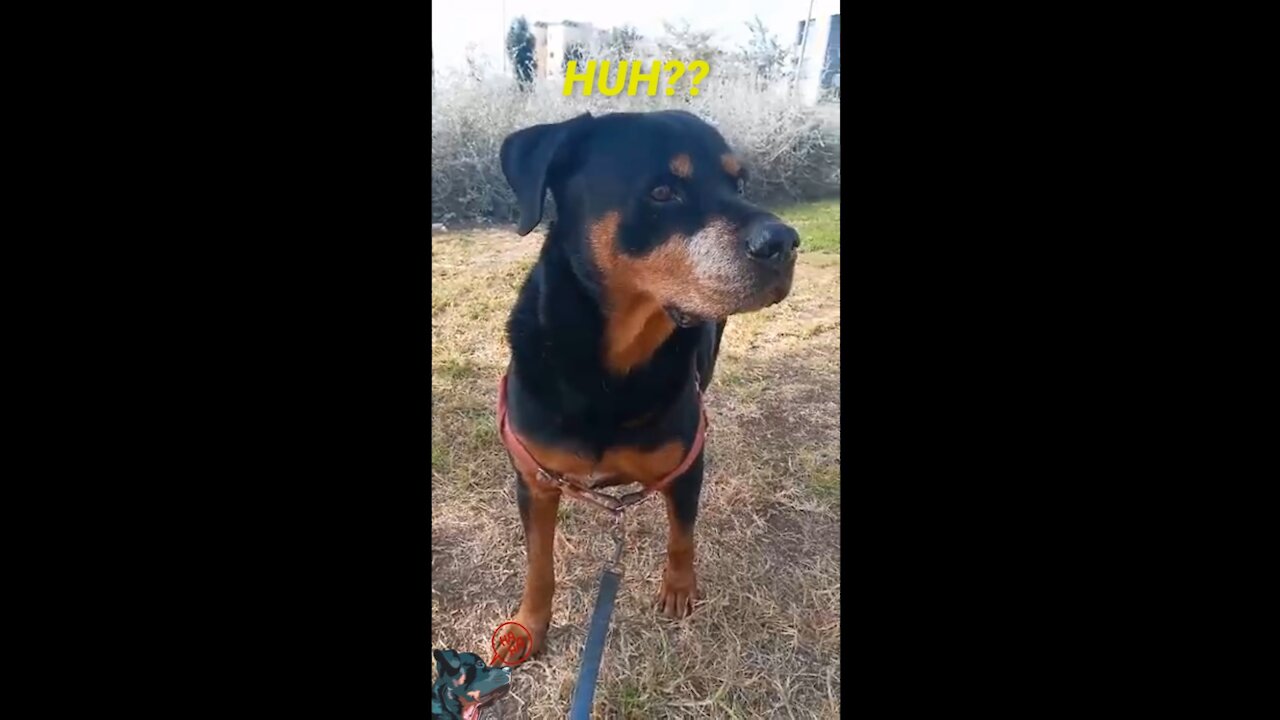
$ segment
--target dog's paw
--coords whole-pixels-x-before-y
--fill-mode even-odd
[[[518,612],[513,621],[516,625],[505,625],[495,639],[497,664],[502,665],[516,665],[542,651],[551,617],[537,618]]]
[[[680,573],[674,573],[666,571],[658,595],[655,599],[654,605],[657,611],[670,618],[679,619],[689,615],[693,612],[696,601],[701,598],[701,594],[697,587],[696,575],[692,572]]]

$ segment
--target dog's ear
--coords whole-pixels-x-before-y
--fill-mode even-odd
[[[556,170],[556,162],[563,158],[564,151],[578,132],[593,118],[588,112],[560,123],[537,125],[513,133],[504,140],[500,150],[500,161],[503,172],[515,195],[519,210],[518,235],[525,236],[541,221],[548,181]]]
[[[450,655],[444,651],[437,649],[433,649],[433,655],[437,663],[437,671],[442,676],[450,675],[457,672],[460,667],[460,663],[454,662]]]

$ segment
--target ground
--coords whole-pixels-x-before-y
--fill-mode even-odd
[[[804,242],[792,294],[779,306],[730,319],[707,403],[710,420],[704,488],[696,530],[698,583],[706,598],[690,618],[672,622],[651,610],[665,559],[666,520],[661,501],[652,500],[627,513],[625,568],[595,696],[594,718],[837,718],[840,710],[840,667],[839,244],[837,203],[815,203],[778,211],[797,226]],[[509,356],[503,328],[515,295],[543,240],[537,232],[521,239],[508,229],[450,232],[432,237],[432,646],[475,652],[488,662],[491,632],[515,613],[524,578],[525,550],[513,489],[514,476],[497,435],[495,421],[497,384]],[[555,542],[556,607],[544,653],[514,670],[511,695],[485,710],[485,718],[562,718],[567,711],[602,564],[612,550],[606,514],[565,498]]]

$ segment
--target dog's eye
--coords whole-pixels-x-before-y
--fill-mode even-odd
[[[650,191],[650,197],[657,202],[668,202],[674,199],[674,194],[670,186],[659,186]]]

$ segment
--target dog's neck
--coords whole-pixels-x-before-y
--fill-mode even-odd
[[[623,376],[647,362],[675,331],[676,325],[659,302],[650,296],[638,293],[627,295],[607,292],[600,307],[607,308],[602,342],[604,366],[612,373]]]
[[[546,412],[562,418],[590,418],[592,422],[623,423],[645,415],[660,415],[663,408],[673,404],[691,379],[694,353],[703,329],[677,327],[659,304],[641,297],[630,297],[621,302],[603,287],[583,257],[575,263],[568,250],[571,240],[553,226],[544,243],[540,257],[527,279],[508,326],[512,349],[512,364],[522,389]]]

